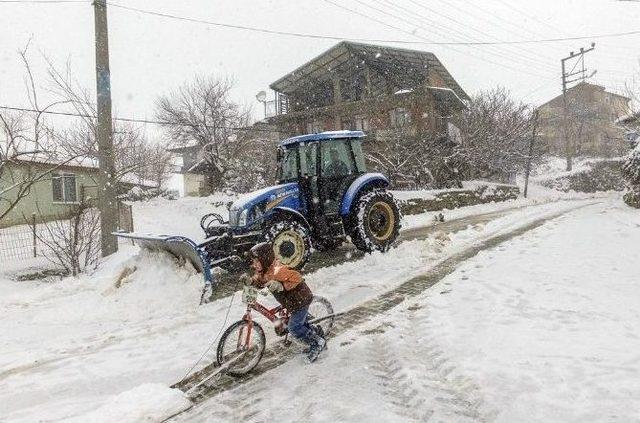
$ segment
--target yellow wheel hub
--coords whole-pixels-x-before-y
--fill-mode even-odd
[[[275,256],[283,265],[290,267],[297,267],[302,261],[304,257],[305,247],[305,243],[303,237],[294,230],[289,229],[280,233],[274,238],[273,245]]]
[[[395,216],[392,207],[387,202],[379,201],[372,205],[367,217],[367,224],[374,238],[379,241],[385,241],[389,239],[393,232],[395,225]]]

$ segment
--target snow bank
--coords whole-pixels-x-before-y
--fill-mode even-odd
[[[81,423],[108,423],[117,422],[121,423],[154,422],[159,422],[191,406],[191,402],[187,399],[182,391],[169,388],[161,384],[149,384],[144,384],[115,396],[96,410],[82,416],[67,420],[70,423],[74,422]]]
[[[175,200],[169,200],[161,197],[152,199],[148,201],[132,202],[134,226],[136,232],[145,233],[177,235],[186,236],[196,241],[204,239],[204,234],[199,225],[202,216],[209,213],[218,213],[226,220],[228,216],[227,205],[236,200],[239,196],[220,193],[216,193],[207,197],[185,197]]]

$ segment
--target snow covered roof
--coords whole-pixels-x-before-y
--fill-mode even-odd
[[[168,151],[176,153],[182,153],[186,151],[194,150],[198,150],[201,148],[200,144],[194,141],[190,143],[176,147],[166,149],[168,150]]]
[[[137,175],[131,172],[130,172],[123,175],[119,178],[119,182],[135,185],[148,188],[155,188],[159,185],[154,181],[141,178]]]
[[[84,168],[95,169],[99,167],[97,159],[85,156],[78,156],[70,158],[67,156],[44,151],[36,151],[18,155],[16,161],[42,164]]]
[[[408,70],[415,69],[433,69],[443,79],[447,86],[452,88],[461,99],[469,99],[469,97],[435,55],[430,52],[346,41],[342,41],[326,51],[271,84],[270,88],[278,92],[286,94],[291,93],[299,89],[310,80],[317,80],[342,64],[348,62],[354,55],[376,68],[384,67],[393,69],[404,68]]]
[[[455,91],[449,88],[430,86],[426,89],[438,100],[438,101],[451,104],[459,108],[464,109],[467,107],[460,97],[457,95]]]
[[[596,90],[603,91],[612,96],[618,97],[623,99],[627,101],[627,102],[632,100],[629,97],[609,91],[603,86],[598,85],[585,82],[581,82],[567,89],[567,93],[568,92],[576,91],[580,89],[588,89],[590,88]],[[539,106],[537,108],[542,108],[556,102],[560,101],[562,98],[562,94],[560,94],[547,101]]]
[[[632,123],[640,121],[640,113],[630,113],[621,116],[614,121],[618,124],[623,123]]]
[[[58,166],[61,168],[83,168],[93,172],[97,172],[99,168],[99,164],[96,158],[84,156],[79,156],[71,158],[47,152],[30,152],[30,153],[19,155],[16,161],[28,164],[43,164],[53,166]],[[153,181],[144,179],[132,172],[128,172],[118,178],[120,182],[147,187],[157,187],[157,183]]]

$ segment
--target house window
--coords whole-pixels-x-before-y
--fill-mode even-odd
[[[323,129],[322,122],[318,120],[314,120],[307,123],[307,133],[311,134],[312,133],[318,133],[323,131]]]
[[[392,126],[396,127],[400,127],[407,126],[411,123],[411,117],[409,111],[405,108],[396,108],[391,111],[391,122]]]
[[[342,120],[341,118],[341,129],[346,130],[352,130],[354,127],[353,121],[351,119],[347,118],[343,118]]]
[[[365,132],[369,130],[369,123],[367,119],[365,117],[361,116],[355,116],[354,119],[355,123],[354,128],[355,126],[355,130],[365,131]]]
[[[77,194],[76,177],[74,174],[64,173],[65,174],[55,173],[52,178],[53,202],[62,203],[73,203],[77,202]]]

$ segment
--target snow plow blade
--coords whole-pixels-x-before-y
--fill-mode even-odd
[[[178,236],[143,234],[133,233],[115,232],[112,234],[118,237],[132,240],[141,247],[153,251],[165,251],[177,258],[183,260],[190,262],[195,269],[200,273],[207,273],[209,270],[205,257],[196,243],[187,237]]]
[[[212,295],[215,287],[215,282],[211,270],[211,264],[208,262],[206,254],[196,243],[187,237],[177,236],[142,234],[118,232],[112,233],[118,237],[131,240],[141,247],[153,251],[163,251],[168,253],[180,260],[189,261],[197,272],[203,274],[204,280],[204,284],[200,298],[201,305],[207,302]]]

